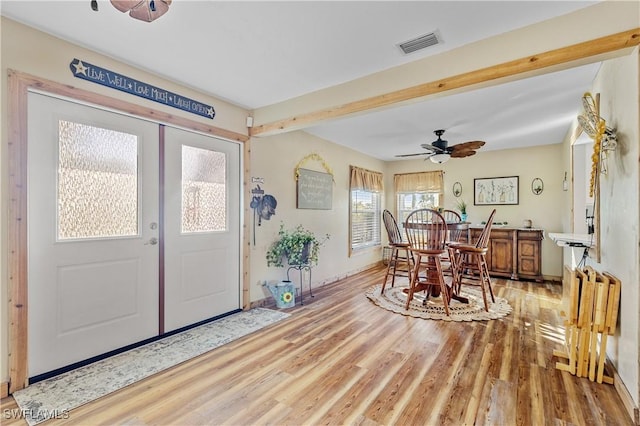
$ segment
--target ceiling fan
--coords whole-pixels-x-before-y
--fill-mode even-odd
[[[451,157],[456,158],[461,158],[471,156],[476,154],[476,150],[485,145],[485,141],[470,141],[450,146],[448,146],[448,142],[440,137],[444,134],[445,130],[436,130],[433,132],[437,135],[438,139],[429,144],[421,144],[421,147],[426,150],[426,152],[411,154],[406,154],[396,155],[396,157],[427,156],[433,163],[443,163],[449,160]]]

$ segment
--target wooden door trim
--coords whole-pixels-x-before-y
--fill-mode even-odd
[[[165,246],[165,140],[165,132],[166,128],[162,123],[159,127],[159,177],[158,185],[159,189],[158,206],[158,213],[159,265],[159,287],[158,310],[158,334],[161,335],[165,333],[165,329],[164,325],[165,321]]]
[[[28,100],[28,91],[32,89],[111,109],[154,121],[174,125],[243,144],[249,140],[248,136],[227,130],[131,103],[10,69],[8,73],[8,226],[8,282],[9,352],[8,356],[9,374],[9,394],[28,386],[28,276],[27,199],[27,157],[28,137],[27,132]],[[243,307],[249,305],[248,276],[246,270],[242,280]],[[245,168],[243,179],[246,185],[248,172]],[[246,248],[248,239],[245,235],[242,245]],[[248,260],[249,250],[245,250],[243,256]],[[245,227],[248,215],[244,215]]]

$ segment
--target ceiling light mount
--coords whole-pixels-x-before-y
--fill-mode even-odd
[[[133,18],[147,22],[151,22],[165,14],[168,10],[172,0],[110,0],[113,6],[121,12],[129,12],[129,15]]]

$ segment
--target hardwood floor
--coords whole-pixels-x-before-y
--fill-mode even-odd
[[[524,282],[494,279],[494,290],[510,302],[514,311],[505,318],[486,322],[457,323],[419,319],[392,313],[376,306],[364,296],[364,290],[384,278],[384,269],[374,269],[315,290],[315,299],[305,297],[305,305],[290,309],[291,317],[269,328],[222,347],[86,405],[69,412],[68,418],[48,421],[45,425],[179,425],[346,424],[451,425],[472,424],[517,425],[567,424],[582,425],[632,425],[613,385],[597,384],[556,369],[552,351],[560,348],[564,335],[559,314],[561,288],[560,284]],[[7,410],[16,409],[15,401],[10,397],[2,400],[3,425],[26,425],[25,420],[12,418]]]

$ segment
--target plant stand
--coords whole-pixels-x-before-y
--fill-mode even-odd
[[[294,269],[299,271],[300,279],[300,302],[303,306],[303,271],[308,271],[309,283],[310,297],[314,297],[311,286],[311,265],[307,264],[302,265],[291,265],[287,270],[287,280],[291,282],[289,275],[290,270]]]

